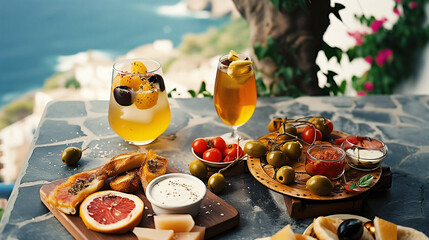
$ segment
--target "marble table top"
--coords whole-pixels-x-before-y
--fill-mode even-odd
[[[217,116],[211,98],[197,99],[170,99],[172,114],[172,120],[169,127],[164,134],[149,146],[141,147],[130,145],[117,136],[110,128],[107,118],[108,101],[56,101],[49,104],[44,113],[11,196],[0,224],[0,239],[74,239],[41,201],[39,195],[40,188],[49,182],[100,166],[113,156],[121,153],[133,151],[146,151],[150,148],[169,159],[169,164],[181,172],[189,173],[188,164],[193,158],[190,148],[192,141],[197,137],[215,136],[230,130]],[[266,127],[269,121],[275,117],[286,117],[294,118],[311,115],[320,115],[332,119],[334,128],[351,134],[368,136],[383,139],[390,151],[383,164],[390,166],[393,176],[393,182],[389,191],[372,193],[364,200],[363,211],[359,214],[371,219],[376,215],[397,224],[416,228],[429,236],[429,96],[410,96],[394,95],[390,96],[342,97],[259,98],[255,112],[250,121],[238,129],[254,139],[267,133]],[[302,233],[313,219],[295,220],[287,212],[283,196],[266,188],[248,173],[244,173],[229,177],[226,189],[218,195],[237,209],[240,213],[240,222],[238,226],[213,238],[216,239],[251,239],[270,236],[289,223],[296,233]],[[88,147],[78,165],[73,167],[66,167],[60,160],[61,151],[68,146]]]

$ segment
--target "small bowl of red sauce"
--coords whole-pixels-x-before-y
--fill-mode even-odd
[[[309,147],[307,151],[305,165],[305,169],[308,174],[312,176],[317,175],[323,175],[327,177],[332,180],[337,179],[342,176],[345,170],[345,163],[346,165],[345,157],[346,155],[344,150],[338,147],[330,145],[325,145],[317,144]]]

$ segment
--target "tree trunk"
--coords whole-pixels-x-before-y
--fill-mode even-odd
[[[274,6],[270,0],[233,0],[237,9],[250,25],[251,42],[252,46],[256,43],[261,43],[264,47],[268,36],[271,36],[282,49],[280,49],[281,54],[287,57],[288,66],[300,69],[303,74],[310,77],[312,81],[306,81],[303,76],[288,80],[273,76],[279,67],[269,58],[258,60],[254,57],[256,67],[262,72],[264,81],[266,85],[274,81],[276,84],[280,81],[284,81],[286,86],[294,85],[303,93],[309,95],[321,95],[322,91],[318,84],[317,72],[319,68],[316,64],[316,58],[318,53],[321,48],[323,35],[329,25],[330,0],[313,0],[308,5],[308,12],[299,7],[290,13],[285,10],[278,11]],[[290,49],[294,49],[294,54],[290,53]]]

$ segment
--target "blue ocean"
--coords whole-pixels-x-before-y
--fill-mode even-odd
[[[177,47],[181,42],[182,36],[187,33],[201,33],[212,27],[220,26],[229,21],[229,17],[211,18],[207,12],[191,13],[184,8],[184,3],[179,0],[88,0],[0,0],[0,108],[23,94],[42,87],[46,78],[54,74],[60,56],[72,55],[92,49],[104,52],[113,59],[141,45],[153,42],[158,39],[170,39]]]

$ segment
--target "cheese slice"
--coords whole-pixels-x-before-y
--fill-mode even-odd
[[[174,235],[174,231],[172,230],[164,230],[148,228],[136,227],[133,230],[133,232],[137,237],[140,240],[172,240]]]
[[[199,232],[181,232],[179,233],[174,233],[173,238],[173,240],[199,240],[200,234]]]
[[[204,240],[205,236],[205,232],[206,228],[204,226],[200,226],[196,225],[191,229],[191,232],[197,232],[199,233],[199,237],[196,239],[200,240]]]
[[[292,229],[290,224],[289,224],[286,226],[271,237],[271,240],[286,240],[284,239],[291,240],[296,240],[295,235]]]
[[[388,221],[382,219],[375,216],[374,220],[375,234],[375,238],[378,240],[397,240],[397,225]]]
[[[191,215],[187,214],[164,214],[162,215],[156,215],[154,216],[154,220],[155,228],[158,229],[170,229],[174,231],[175,233],[180,232],[188,232],[194,227],[195,223]]]

